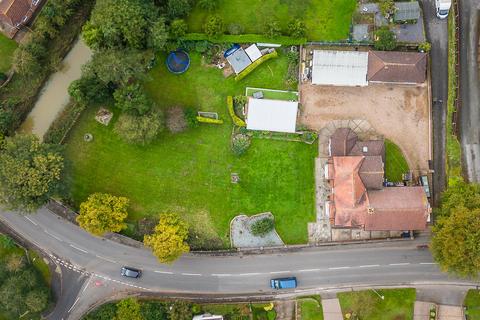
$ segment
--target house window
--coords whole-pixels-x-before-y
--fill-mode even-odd
[[[41,0],[33,0],[32,3],[33,6],[37,6],[40,1]]]

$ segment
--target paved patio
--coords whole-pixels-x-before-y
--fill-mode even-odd
[[[335,299],[322,299],[322,306],[323,310],[324,320],[343,320],[343,317],[339,301],[336,297]]]

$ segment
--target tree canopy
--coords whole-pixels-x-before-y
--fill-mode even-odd
[[[98,0],[95,6],[90,19],[83,27],[83,38],[87,45],[93,49],[118,48],[128,48],[143,49],[148,47],[148,38],[155,32],[167,33],[166,29],[158,28],[158,25],[165,23],[160,19],[158,10],[152,0]],[[152,35],[158,38],[159,34]],[[157,26],[152,29],[152,24]]]
[[[133,83],[119,88],[115,91],[113,95],[115,100],[115,106],[121,110],[130,114],[135,115],[143,115],[150,111],[153,105],[153,103],[144,91],[142,87],[139,83]]]
[[[116,313],[114,320],[143,320],[143,318],[140,311],[141,306],[137,300],[132,298],[128,298],[120,301],[116,305],[117,308]]]
[[[186,241],[188,234],[188,227],[186,222],[181,219],[177,214],[170,213],[160,215],[159,222],[155,228],[153,234],[144,236],[144,244],[152,249],[153,252],[160,262],[165,263],[171,263],[185,253],[189,251],[189,247]]]
[[[100,193],[94,193],[88,197],[88,199],[80,205],[80,212],[77,221],[82,228],[95,235],[102,235],[107,232],[117,232],[127,227],[124,221],[128,215],[127,211],[129,200],[124,197],[119,197],[108,194]]]
[[[390,51],[395,49],[397,46],[395,35],[389,28],[385,26],[378,29],[375,33],[375,37],[374,46],[376,50]]]
[[[14,210],[18,210],[30,212],[35,210],[47,202],[51,196],[55,194],[59,189],[62,173],[64,166],[64,159],[61,153],[61,147],[40,142],[36,136],[19,134],[12,137],[7,137],[0,146],[0,202],[9,209]]]
[[[122,114],[117,122],[116,122],[114,130],[125,142],[133,144],[139,144],[144,145],[149,143],[154,140],[163,129],[163,117],[161,113],[156,111],[154,111],[142,116],[138,116],[127,114]]]

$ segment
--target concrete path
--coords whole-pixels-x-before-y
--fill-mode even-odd
[[[413,320],[428,320],[429,318],[430,308],[436,304],[430,302],[416,301],[414,305],[414,315]]]
[[[438,320],[464,320],[463,313],[463,308],[459,306],[452,306],[440,305],[438,309]]]
[[[343,318],[339,300],[335,298],[336,299],[322,299],[322,305],[324,317],[324,320],[343,320]]]

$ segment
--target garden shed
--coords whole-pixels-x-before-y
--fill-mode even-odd
[[[265,99],[257,99],[250,97],[248,101],[248,107],[246,123],[247,123],[247,129],[251,130],[272,131],[277,132],[296,133],[296,124],[298,108],[298,102],[294,101],[289,101]]]
[[[252,62],[256,61],[258,59],[262,56],[262,54],[259,49],[255,44],[252,44],[252,45],[245,49],[245,51]]]
[[[237,74],[244,70],[247,66],[249,66],[252,62],[247,54],[244,49],[239,46],[237,46],[236,50],[229,49],[225,54],[225,57],[229,63],[232,67],[235,73]]]
[[[323,85],[348,86],[367,86],[368,52],[348,51],[320,50],[315,50],[313,56],[312,84]]]
[[[407,21],[417,21],[420,17],[420,7],[418,2],[416,1],[412,1],[414,2],[396,2],[395,5],[396,10],[394,16],[394,21],[396,22]]]

